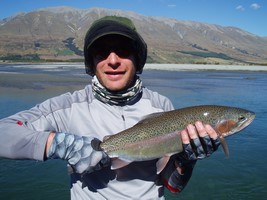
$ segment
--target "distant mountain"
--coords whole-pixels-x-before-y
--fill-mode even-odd
[[[97,8],[85,9],[79,9],[68,7],[55,7],[51,8],[41,9],[31,12],[18,14],[0,21],[0,59],[5,60],[13,59],[18,60],[40,59],[47,60],[83,60],[83,41],[86,32],[94,20],[107,15],[125,16],[133,20],[139,32],[144,38],[148,45],[148,62],[163,63],[199,63],[222,64],[267,64],[267,38],[255,35],[235,27],[224,27],[219,25],[203,23],[191,21],[182,21],[174,19],[159,17],[150,17],[128,11]]]

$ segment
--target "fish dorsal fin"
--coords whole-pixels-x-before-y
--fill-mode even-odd
[[[117,158],[112,158],[111,167],[112,170],[115,170],[126,166],[130,164],[132,161],[124,160]]]
[[[229,149],[225,139],[223,139],[225,138],[221,136],[220,138],[219,136],[221,144],[224,152],[227,157],[229,156]]]
[[[157,174],[158,174],[164,169],[168,162],[170,158],[170,155],[166,155],[164,156],[157,161],[156,166],[157,170]]]
[[[151,113],[153,114],[146,115],[143,117],[141,119],[138,123],[138,124],[143,123],[147,123],[151,120],[162,115],[164,112],[157,112],[155,113]]]

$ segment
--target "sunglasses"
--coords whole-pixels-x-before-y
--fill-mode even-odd
[[[124,44],[114,46],[110,46],[105,44],[106,45],[101,45],[95,46],[93,47],[91,53],[92,51],[92,56],[97,59],[102,60],[106,59],[110,54],[110,53],[114,52],[115,54],[121,58],[127,58],[132,55],[133,55],[135,49],[132,44]]]

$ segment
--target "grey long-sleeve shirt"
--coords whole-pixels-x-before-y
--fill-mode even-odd
[[[0,120],[0,157],[15,159],[28,159],[43,160],[46,142],[48,136],[51,131],[60,132],[66,132],[86,136],[91,136],[102,140],[104,136],[115,134],[134,125],[144,116],[152,113],[172,110],[173,106],[167,98],[143,87],[143,93],[141,99],[134,104],[122,106],[117,106],[105,104],[93,97],[91,85],[88,85],[82,90],[72,93],[67,93],[60,96],[49,99],[29,110],[21,112],[4,119]],[[163,185],[158,181],[159,177],[156,173],[155,161],[148,161],[144,162],[135,162],[123,168],[113,171],[108,168],[85,175],[82,178],[79,174],[71,173],[71,199],[95,199],[99,200],[104,199],[163,199]]]

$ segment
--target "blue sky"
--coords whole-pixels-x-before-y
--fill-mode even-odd
[[[267,25],[266,21],[267,17],[267,0],[0,0],[0,19],[2,19],[13,15],[19,12],[29,12],[41,8],[60,6],[69,6],[77,8],[86,9],[94,7],[100,7],[104,8],[125,10],[132,11],[148,16],[160,16],[172,18],[179,20],[189,20],[202,22],[221,25],[224,26],[235,26],[254,34],[261,36],[267,36]]]

